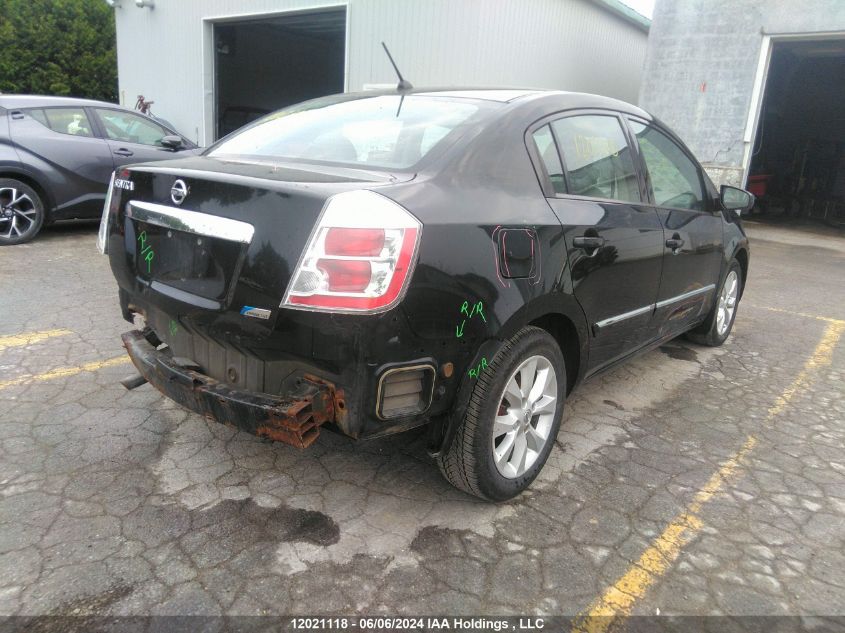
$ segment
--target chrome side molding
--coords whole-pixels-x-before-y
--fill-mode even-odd
[[[658,309],[665,307],[673,303],[679,302],[703,294],[708,293],[715,289],[715,284],[711,284],[701,288],[693,290],[683,294],[667,299],[659,301],[654,305]]]
[[[654,303],[625,313],[624,313],[605,319],[596,323],[595,326],[599,328],[603,328],[617,323],[646,313],[653,310],[655,306]]]
[[[671,298],[662,300],[656,303],[641,307],[631,311],[610,317],[601,321],[595,323],[595,327],[599,329],[607,327],[623,321],[669,305],[711,292],[715,289],[715,284],[708,285]]]

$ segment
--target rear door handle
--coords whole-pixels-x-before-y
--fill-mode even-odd
[[[674,237],[666,240],[665,244],[667,248],[669,248],[674,252],[680,249],[686,241],[678,236]]]
[[[578,236],[573,238],[573,247],[580,248],[587,250],[597,249],[601,247],[605,244],[605,238],[598,236]]]
[[[133,152],[129,150],[124,148],[119,148],[121,149],[114,150],[114,154],[125,157],[133,156]]]

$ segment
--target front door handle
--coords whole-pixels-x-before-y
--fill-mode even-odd
[[[573,238],[573,247],[589,250],[597,249],[605,245],[605,238],[598,236],[578,236]]]
[[[119,148],[121,149],[114,150],[114,154],[125,157],[128,157],[133,156],[133,152],[125,148]]]
[[[685,244],[685,240],[681,238],[677,234],[671,238],[666,240],[665,245],[672,250],[674,254]]]

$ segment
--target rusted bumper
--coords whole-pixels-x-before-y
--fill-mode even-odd
[[[335,396],[333,386],[312,376],[305,376],[290,393],[278,396],[234,390],[210,377],[179,364],[168,354],[158,350],[148,341],[145,332],[134,330],[122,335],[122,340],[133,363],[145,379],[165,395],[186,408],[224,424],[235,427],[253,434],[302,448],[309,446],[318,437],[321,424],[335,420]]]

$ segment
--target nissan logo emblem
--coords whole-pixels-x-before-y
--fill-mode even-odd
[[[177,179],[173,184],[171,190],[171,198],[174,204],[179,205],[183,202],[187,195],[189,190],[187,186],[183,180]]]

